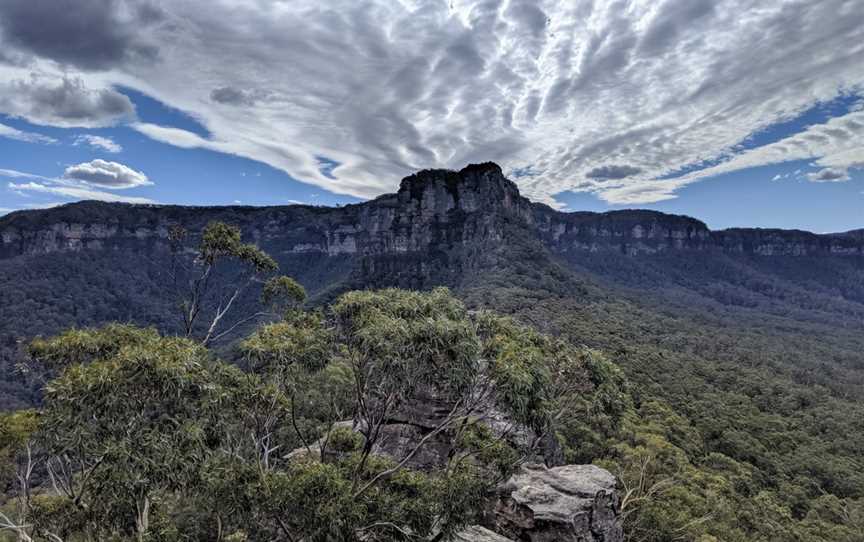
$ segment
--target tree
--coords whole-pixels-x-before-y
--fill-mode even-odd
[[[33,485],[32,475],[39,461],[34,450],[33,436],[38,424],[38,413],[33,410],[24,410],[0,415],[0,485],[3,489],[14,488],[14,510],[11,516],[0,509],[0,531],[10,531],[15,533],[17,540],[32,541],[32,526],[30,522],[30,513]]]
[[[96,537],[130,533],[140,542],[149,535],[154,508],[160,506],[165,493],[181,491],[197,481],[200,463],[208,451],[208,427],[221,406],[222,395],[210,377],[208,353],[203,347],[183,338],[163,338],[151,330],[141,330],[126,326],[115,326],[101,330],[87,330],[65,334],[55,339],[36,343],[33,353],[44,358],[73,360],[45,388],[45,406],[41,414],[39,431],[40,443],[47,458],[44,463],[54,499],[42,501],[43,508],[50,507],[53,513],[42,514],[52,530],[71,531],[82,527]],[[81,524],[55,525],[59,518],[72,519]]]
[[[492,314],[472,314],[444,288],[425,293],[391,290],[345,293],[328,310],[300,311],[301,291],[295,283],[280,279],[271,290],[288,299],[283,320],[264,324],[238,346],[251,369],[248,373],[219,361],[202,344],[184,337],[164,337],[153,330],[115,324],[99,329],[72,330],[54,338],[34,341],[29,349],[34,363],[49,368],[50,379],[33,433],[43,485],[7,528],[35,540],[284,540],[288,541],[377,540],[447,537],[474,518],[494,484],[535,453],[541,436],[555,434],[555,424],[582,388],[584,358],[580,352]],[[426,424],[422,432],[395,434],[393,427],[413,422]],[[392,447],[394,436],[406,437],[401,446]]]
[[[266,253],[254,245],[242,243],[240,228],[220,222],[210,222],[202,232],[200,241],[190,266],[183,254],[186,230],[176,225],[168,234],[172,252],[171,277],[181,301],[184,334],[188,338],[199,336],[202,344],[206,345],[226,336],[245,324],[263,316],[273,315],[268,311],[255,311],[236,320],[225,329],[223,320],[236,306],[242,294],[252,285],[261,283],[278,270],[278,264]],[[297,304],[305,300],[305,292],[300,285],[288,277],[272,277],[264,284],[263,297],[266,304],[274,308],[286,303]]]

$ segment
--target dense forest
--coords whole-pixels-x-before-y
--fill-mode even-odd
[[[186,297],[179,304],[184,325],[175,336],[127,324],[72,330],[28,343],[23,372],[44,384],[39,408],[17,410],[0,416],[0,469],[7,499],[0,511],[0,531],[17,540],[73,541],[78,540],[361,540],[446,539],[484,513],[483,502],[522,462],[560,455],[559,432],[593,432],[591,410],[604,411],[603,420],[617,426],[621,419],[605,406],[601,390],[623,384],[617,369],[596,352],[576,347],[489,312],[471,312],[445,288],[423,293],[395,289],[343,293],[332,305],[304,311],[305,289],[289,277],[277,275],[275,261],[251,244],[242,244],[238,229],[214,222],[204,231]],[[210,342],[235,327],[218,325],[250,277],[261,279],[260,310],[240,320],[265,315],[267,321],[235,345],[240,367],[219,360]],[[408,412],[408,430],[393,421]],[[420,420],[430,426],[411,439]],[[230,280],[216,272],[228,265]]]
[[[380,266],[369,286],[407,286],[429,289],[437,283],[448,284],[467,309],[463,315],[482,344],[486,339],[476,315],[488,309],[522,323],[520,335],[536,333],[579,360],[579,384],[567,401],[567,413],[552,430],[567,462],[600,464],[619,477],[626,537],[631,541],[709,540],[860,540],[864,527],[864,398],[861,391],[864,378],[864,263],[860,258],[782,257],[762,258],[702,252],[697,259],[687,252],[634,257],[615,253],[553,256],[521,228],[508,223],[504,243],[483,250],[461,249],[460,275],[406,275],[388,282],[387,270],[405,261]],[[53,399],[42,377],[46,352],[110,332],[93,330],[31,345],[26,338],[57,335],[70,325],[90,326],[112,321],[154,327],[161,332],[127,331],[133,344],[140,332],[159,345],[175,336],[201,339],[202,325],[187,330],[164,258],[156,259],[145,253],[83,251],[59,255],[0,260],[0,279],[17,287],[0,289],[3,307],[3,364],[15,377],[4,382],[4,406],[10,410],[32,407],[50,413]],[[335,335],[327,352],[344,352],[358,346],[338,316],[357,280],[305,282],[302,265],[298,277],[312,292],[303,309],[282,323],[284,334],[266,326],[287,314],[285,306],[246,324],[194,355],[210,360],[203,380],[214,379],[209,363],[236,376],[234,365],[266,387],[269,355],[288,361],[299,355],[290,345],[317,325]],[[209,534],[188,534],[212,526],[213,510],[166,486],[157,489],[168,504],[157,523],[184,539],[208,539]],[[27,410],[6,417],[8,461],[21,460],[11,451],[23,435],[40,435]],[[256,313],[265,281],[253,282],[236,307],[238,313]],[[90,526],[118,536],[134,535],[134,506],[129,506],[124,524]],[[329,421],[311,415],[300,424],[309,441],[327,433]],[[83,367],[112,362],[103,352],[68,355]],[[424,514],[441,515],[434,491],[422,503]],[[237,523],[224,532],[253,538],[280,535],[248,532]],[[389,304],[421,299],[392,289]],[[304,447],[297,434],[287,430],[285,447]],[[197,452],[205,462],[216,449],[205,442]],[[229,264],[223,278],[235,280],[243,274]],[[437,299],[447,306],[459,302],[440,292]],[[225,417],[236,420],[241,415],[224,406]],[[532,363],[555,358],[547,354],[530,357]],[[179,501],[195,509],[177,515]],[[7,479],[7,495],[13,496],[15,478]],[[303,511],[312,518],[336,511]],[[53,368],[48,377],[63,377],[61,367]],[[421,482],[440,488],[441,479]],[[218,308],[218,303],[204,304],[207,312]],[[246,510],[258,510],[258,504],[245,503]],[[470,519],[453,517],[453,526]],[[416,521],[403,514],[398,521]],[[47,278],[65,276],[63,283]],[[264,529],[279,529],[264,521]]]

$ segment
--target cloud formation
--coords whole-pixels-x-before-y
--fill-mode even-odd
[[[4,124],[0,123],[0,137],[3,137],[20,141],[35,143],[41,143],[48,144],[57,143],[56,139],[41,134],[19,130]]]
[[[153,184],[144,173],[135,170],[119,163],[97,159],[92,161],[67,167],[64,172],[63,178],[69,180],[80,181],[88,185],[112,189],[124,189],[145,186]]]
[[[120,0],[4,0],[0,5],[0,26],[2,30],[4,43],[21,51],[86,70],[104,69],[131,62],[156,60],[159,48],[143,39],[141,30],[162,20],[162,12],[149,2],[135,2]]]
[[[740,144],[759,131],[845,93],[864,93],[864,4],[858,0],[779,0],[756,7],[748,0],[343,0],[278,3],[211,0],[203,10],[197,0],[152,3],[129,0],[78,0],[81,10],[57,9],[51,1],[11,0],[0,3],[0,50],[33,58],[27,68],[6,63],[0,66],[0,85],[0,111],[44,124],[100,126],[135,118],[130,102],[115,94],[114,85],[132,87],[193,116],[207,128],[209,138],[173,127],[139,123],[132,127],[151,138],[185,148],[205,148],[258,160],[334,192],[369,197],[394,189],[402,176],[422,167],[460,167],[470,161],[496,160],[510,172],[531,171],[517,179],[525,194],[553,204],[555,194],[567,190],[591,191],[609,202],[635,204],[671,198],[681,187],[719,173],[803,158],[823,170],[849,171],[861,163],[861,120],[852,113],[777,142],[746,150]],[[44,98],[43,87],[87,99]],[[322,169],[321,157],[339,166]]]
[[[848,170],[831,168],[825,168],[807,175],[808,179],[813,182],[841,182],[849,180]]]
[[[12,79],[0,83],[0,112],[25,119],[30,122],[36,124],[66,127],[85,127],[89,128],[109,126],[126,119],[135,119],[135,109],[128,97],[112,88],[91,88],[79,77],[32,75],[25,79]]]
[[[55,178],[9,169],[0,169],[0,179],[12,179],[7,185],[8,189],[21,195],[42,194],[74,199],[96,200],[110,202],[145,203],[156,203],[151,198],[124,195],[106,190],[120,190],[155,184],[143,174],[119,163],[100,160],[67,167],[62,177]],[[57,204],[41,202],[24,206],[29,208]]]
[[[88,134],[83,134],[75,137],[73,144],[76,145],[85,145],[100,150],[111,153],[117,153],[122,152],[123,149],[121,145],[117,143],[110,138],[106,137]]]
[[[28,192],[33,192],[82,200],[93,200],[111,202],[118,202],[151,204],[156,202],[148,198],[127,196],[93,189],[81,186],[47,183],[42,183],[30,181],[25,183],[8,183],[8,189],[21,193]]]
[[[586,177],[590,179],[609,180],[617,180],[632,176],[639,174],[642,170],[636,167],[625,165],[607,165],[605,166],[597,167],[586,173]]]

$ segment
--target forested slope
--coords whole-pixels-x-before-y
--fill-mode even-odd
[[[602,388],[580,407],[584,424],[574,423],[560,432],[569,460],[605,464],[623,480],[628,534],[630,540],[861,540],[864,524],[864,258],[859,252],[860,234],[818,236],[804,232],[751,231],[711,232],[694,219],[642,212],[564,217],[524,200],[490,168],[405,179],[401,193],[329,215],[319,210],[218,210],[218,218],[234,218],[248,240],[268,249],[285,273],[295,277],[309,290],[312,306],[332,300],[346,289],[392,286],[426,289],[446,284],[472,308],[492,308],[575,344],[600,349],[622,369],[628,382]],[[167,249],[156,234],[146,237],[147,250],[135,250],[134,233],[125,237],[122,213],[117,237],[98,248],[68,250],[52,236],[55,249],[0,258],[0,329],[5,367],[10,375],[20,339],[107,321],[151,323],[169,331],[180,325],[165,274]],[[19,407],[38,396],[11,376],[3,384],[5,407]],[[154,229],[189,216],[190,232],[215,211],[164,214],[148,209]],[[43,228],[56,222],[28,215],[28,227]],[[219,347],[230,353],[229,341]]]

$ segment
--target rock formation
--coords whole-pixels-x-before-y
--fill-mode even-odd
[[[149,250],[167,247],[168,227],[180,223],[193,233],[212,219],[235,223],[265,248],[275,248],[284,254],[366,257],[449,250],[463,246],[500,242],[506,235],[506,225],[515,223],[523,225],[553,253],[612,252],[633,255],[686,250],[709,250],[766,256],[830,254],[841,255],[864,255],[864,236],[852,234],[819,235],[801,231],[746,229],[711,231],[697,219],[651,211],[626,210],[603,213],[578,212],[564,213],[524,198],[495,163],[471,165],[459,171],[424,170],[402,180],[399,191],[361,204],[332,208],[297,205],[282,207],[190,207],[87,202],[72,204],[52,209],[17,212],[0,218],[0,257],[66,251],[121,249]]]
[[[616,489],[616,480],[608,471],[593,465],[567,465],[553,468],[537,465],[525,465],[501,487],[499,496],[487,518],[486,526],[512,539],[536,542],[622,542],[623,536],[620,514],[620,504]]]
[[[481,526],[473,525],[456,534],[453,540],[456,542],[514,542],[509,539],[502,536]]]

